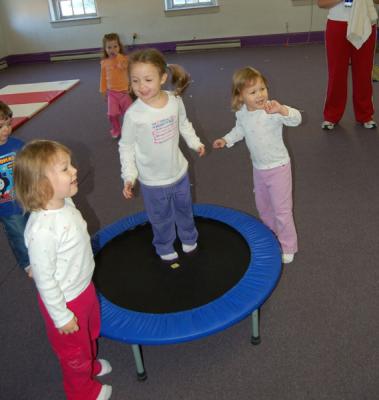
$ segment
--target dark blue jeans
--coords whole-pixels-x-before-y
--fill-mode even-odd
[[[12,250],[14,254],[18,264],[20,268],[24,269],[30,264],[27,249],[25,245],[24,236],[24,232],[25,228],[29,215],[29,214],[21,215],[23,214],[15,214],[17,215],[5,216],[0,216],[0,221],[4,226],[6,235]]]
[[[176,238],[176,227],[180,241],[185,244],[192,245],[197,241],[198,233],[194,223],[192,207],[192,202],[188,174],[184,174],[186,175],[178,181],[170,185],[164,186],[148,186],[141,184],[141,189],[147,214],[152,227],[154,236],[153,241],[156,251],[160,255],[171,254],[174,250],[173,244]]]

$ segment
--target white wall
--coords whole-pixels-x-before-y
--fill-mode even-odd
[[[119,32],[125,44],[130,44],[133,32],[139,34],[136,43],[152,43],[191,40],[194,36],[199,39],[239,36],[262,35],[286,32],[286,23],[290,32],[320,31],[324,29],[326,13],[314,4],[316,0],[219,0],[219,12],[206,14],[166,17],[163,8],[164,0],[97,0],[99,12],[102,17],[100,24],[59,27],[52,27],[50,23],[48,0],[2,0],[5,18],[4,31],[8,46],[8,54],[17,54],[100,47],[103,34],[112,31]]]
[[[0,0],[0,59],[3,58],[8,55],[5,38],[4,29],[4,9]]]

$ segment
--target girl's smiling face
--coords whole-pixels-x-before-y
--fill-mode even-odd
[[[240,97],[241,101],[247,106],[248,111],[254,111],[264,109],[264,105],[268,100],[268,91],[266,86],[262,79],[259,79],[255,82],[251,82],[244,87],[241,92]]]
[[[161,87],[166,81],[167,77],[166,73],[161,76],[157,67],[150,63],[145,63],[139,62],[132,65],[130,71],[130,76],[131,86],[133,91],[135,95],[145,103],[153,107],[159,99],[161,92]]]
[[[57,209],[63,207],[65,198],[74,196],[78,192],[77,171],[71,164],[71,159],[69,155],[63,152],[59,152],[50,166],[46,168],[45,174],[49,181],[53,190],[53,195],[46,207],[48,209]]]

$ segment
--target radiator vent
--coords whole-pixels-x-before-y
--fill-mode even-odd
[[[181,43],[176,45],[176,51],[179,52],[191,51],[204,50],[214,49],[231,48],[241,47],[241,43],[239,39],[233,40],[214,41],[193,42]]]
[[[66,61],[84,59],[97,59],[102,57],[102,52],[93,52],[73,53],[57,53],[59,54],[50,55],[50,61],[56,62],[57,61]]]

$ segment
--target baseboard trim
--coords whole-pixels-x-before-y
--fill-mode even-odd
[[[200,51],[212,49],[231,48],[276,45],[289,45],[319,43],[324,42],[324,31],[317,31],[315,32],[307,32],[287,33],[253,36],[230,37],[226,38],[203,39],[187,41],[149,43],[127,46],[128,52],[138,48],[154,47],[163,52],[169,52]],[[102,54],[102,50],[98,48],[92,48],[88,49],[68,50],[61,51],[10,55],[4,58],[6,62],[7,66],[26,63],[49,62],[64,61],[86,59],[96,59],[100,58]]]
[[[176,45],[176,51],[179,52],[195,51],[206,50],[216,49],[231,48],[236,48],[241,47],[241,42],[238,38],[237,40],[215,40],[203,42],[183,42]]]
[[[2,59],[4,60],[0,60],[0,70],[4,70],[4,69],[8,68],[8,64],[6,60]]]
[[[66,53],[50,55],[50,61],[54,62],[65,61],[77,60],[84,59],[98,59],[102,57],[102,52],[88,52],[84,53],[76,53],[74,54],[70,53]]]

